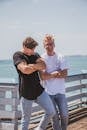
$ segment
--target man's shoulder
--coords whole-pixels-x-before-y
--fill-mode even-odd
[[[18,60],[20,57],[22,59],[24,56],[24,54],[20,51],[16,51],[13,55],[13,60]]]
[[[36,59],[37,61],[37,59],[42,57],[40,55],[38,52],[35,52],[34,55],[31,56],[31,57]]]
[[[16,51],[13,55],[13,56],[18,55],[22,55],[24,54],[20,51]]]

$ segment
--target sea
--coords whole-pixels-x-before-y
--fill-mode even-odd
[[[14,66],[12,59],[8,60],[0,60],[0,83],[18,83],[18,75]],[[67,61],[69,66],[68,75],[74,75],[78,74],[87,73],[87,55],[73,55],[69,56],[65,56],[65,57]]]

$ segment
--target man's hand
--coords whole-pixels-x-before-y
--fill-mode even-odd
[[[55,71],[50,74],[54,77],[52,78],[57,78],[58,72],[59,71]]]
[[[56,71],[55,71],[51,73],[54,77],[55,78],[66,78],[67,74],[67,69],[62,70]]]

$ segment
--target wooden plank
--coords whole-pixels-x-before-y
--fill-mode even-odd
[[[0,130],[14,130],[14,124],[10,123],[0,123]]]
[[[82,102],[78,102],[76,103],[72,102],[71,104],[68,104],[68,110],[71,110],[76,109],[82,106]]]
[[[4,92],[0,90],[0,98],[4,98],[5,96],[5,92]]]
[[[74,96],[67,97],[68,102],[73,101],[78,99],[82,99],[81,98],[86,96],[86,93],[81,93],[83,94],[72,95]]]
[[[2,89],[6,90],[4,89],[8,90],[12,90],[18,88],[18,85],[13,85],[10,83],[9,85],[7,84],[4,85],[4,83],[1,85],[0,83],[0,89]]]
[[[0,98],[5,98],[6,96],[7,91],[9,93],[11,93],[11,97],[14,98],[18,98],[18,93],[19,95],[18,90],[17,86],[16,88],[12,88],[0,87]]]
[[[69,76],[64,80],[67,82],[71,82],[83,79],[84,77],[84,75],[82,74],[78,74],[80,75]]]
[[[0,98],[0,106],[1,104],[6,105],[7,104],[8,105],[12,105],[16,106],[20,103],[18,99],[14,98],[10,99],[12,98]]]
[[[14,111],[6,111],[2,110],[1,112],[0,110],[0,119],[14,119],[15,117],[16,112]]]
[[[80,90],[86,87],[86,85],[84,84],[80,85],[77,85],[69,87],[66,88],[66,92],[77,91],[75,90]]]
[[[21,117],[21,111],[7,111],[3,110],[1,111],[0,109],[0,119],[8,120],[7,119],[9,120],[18,119],[22,118]]]

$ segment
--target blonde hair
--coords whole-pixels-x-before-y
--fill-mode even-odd
[[[54,42],[54,36],[50,34],[46,34],[43,40],[43,44],[44,43],[48,41]]]

